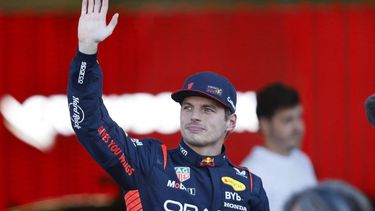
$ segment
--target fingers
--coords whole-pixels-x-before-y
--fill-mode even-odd
[[[82,0],[81,15],[87,14],[87,0]]]
[[[82,7],[81,14],[94,13],[103,13],[104,17],[105,16],[107,15],[108,7],[108,0],[83,0],[82,3]]]
[[[104,14],[105,16],[107,14],[108,8],[108,0],[103,0],[102,2],[102,6],[100,12]]]
[[[110,22],[107,27],[108,29],[109,36],[111,33],[112,35],[112,33],[118,22],[118,20],[119,14],[117,13],[115,14],[114,14]]]
[[[95,0],[94,12],[97,13],[101,12],[100,11],[101,4],[101,0]]]
[[[88,0],[88,6],[87,13],[92,13],[94,10],[94,0]]]

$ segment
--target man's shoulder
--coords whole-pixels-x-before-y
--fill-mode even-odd
[[[132,137],[129,137],[129,139],[133,144],[136,147],[140,147],[155,148],[159,148],[163,146],[166,148],[161,140],[154,138],[144,138],[140,139]]]
[[[297,148],[293,150],[294,159],[301,161],[307,162],[311,162],[310,159],[310,158],[305,152],[298,148]]]
[[[130,138],[132,139],[140,141],[144,143],[156,144],[160,145],[164,143],[160,140],[155,138],[149,137],[140,139],[134,138]]]
[[[272,164],[272,159],[273,155],[271,153],[273,152],[270,152],[262,146],[255,146],[247,156],[246,156],[241,165],[245,166],[250,169],[250,170],[256,166],[261,165],[266,165],[266,164],[271,162]]]
[[[249,185],[250,190],[255,193],[259,192],[262,187],[263,187],[262,180],[257,174],[255,174],[246,167],[244,166],[234,165],[231,163],[230,162],[230,167],[227,167],[232,169],[232,176],[236,179]]]

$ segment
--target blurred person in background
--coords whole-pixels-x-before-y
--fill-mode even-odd
[[[97,59],[98,45],[110,35],[117,24],[118,14],[114,15],[108,26],[105,21],[108,8],[108,0],[83,0],[81,15],[78,26],[78,50],[71,64],[68,85],[68,99],[72,126],[80,142],[97,162],[105,169],[120,186],[124,194],[127,210],[205,210],[269,210],[268,200],[260,178],[246,170],[235,166],[230,162],[225,153],[224,141],[235,128],[237,117],[235,113],[237,94],[235,89],[228,79],[220,75],[210,72],[203,72],[192,75],[186,80],[182,89],[172,93],[172,99],[181,105],[180,114],[180,127],[182,139],[178,148],[167,151],[166,146],[158,140],[152,139],[146,139],[140,140],[129,137],[110,117],[102,99],[102,72]]]
[[[285,211],[372,211],[373,207],[368,199],[364,194],[354,187],[342,181],[327,181],[321,183],[317,186],[309,188],[293,195],[285,204]]]
[[[273,83],[261,89],[257,93],[257,103],[256,112],[259,122],[259,130],[264,139],[264,146],[255,146],[249,155],[243,160],[242,165],[261,177],[270,203],[270,210],[275,211],[281,211],[287,199],[294,193],[302,190],[310,186],[316,185],[317,181],[315,173],[311,162],[307,155],[300,150],[301,142],[304,134],[303,109],[301,104],[299,95],[296,90],[281,83]]]

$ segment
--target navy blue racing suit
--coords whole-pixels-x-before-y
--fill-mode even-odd
[[[80,142],[92,156],[120,186],[123,191],[127,210],[144,210],[148,211],[169,210],[185,211],[248,210],[269,210],[268,200],[260,178],[243,168],[234,166],[225,155],[225,147],[220,155],[207,157],[198,154],[190,148],[181,140],[178,149],[167,150],[166,146],[158,140],[152,139],[144,139],[140,140],[129,137],[110,117],[103,103],[102,96],[102,72],[97,60],[97,55],[85,55],[78,51],[70,67],[68,87],[68,97],[70,114],[72,126]]]

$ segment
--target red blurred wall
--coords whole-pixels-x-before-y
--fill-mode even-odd
[[[120,11],[119,24],[114,33],[100,48],[99,58],[104,70],[104,94],[117,94],[143,92],[156,93],[179,89],[185,77],[194,72],[208,70],[227,75],[240,91],[256,90],[267,83],[277,80],[283,81],[297,88],[301,93],[304,106],[307,131],[303,149],[310,155],[320,179],[333,178],[344,179],[375,199],[375,172],[374,165],[375,131],[366,120],[363,103],[366,97],[375,91],[375,8],[366,6],[301,6],[286,7],[240,8],[226,11],[132,12]],[[64,94],[66,90],[68,67],[77,46],[76,30],[78,14],[0,14],[0,95],[9,94],[22,101],[33,95],[39,94],[43,95]],[[41,152],[17,139],[0,124],[0,208],[25,203],[44,198],[74,193],[116,193],[115,184],[105,182],[108,177],[93,161],[73,137],[58,137],[52,151]],[[227,140],[228,154],[235,163],[239,163],[255,144],[261,143],[261,137],[252,133],[235,133]],[[165,141],[169,147],[174,147],[179,140],[179,134],[165,136],[158,134],[149,134]]]

